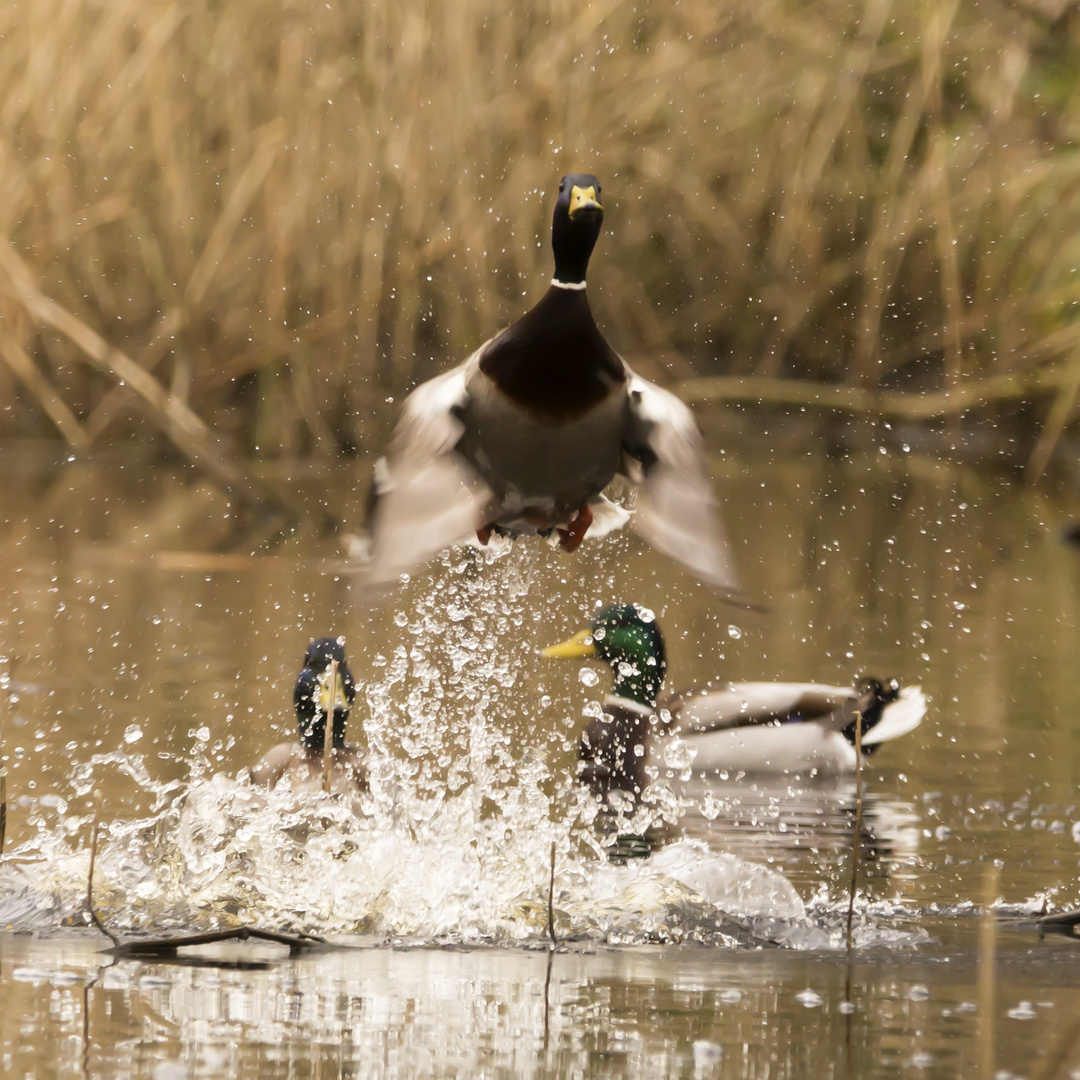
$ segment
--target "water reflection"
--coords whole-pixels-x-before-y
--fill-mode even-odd
[[[861,958],[850,971],[841,963],[776,952],[727,954],[704,951],[632,949],[589,955],[561,952],[552,959],[545,1048],[545,953],[368,950],[282,963],[262,972],[127,962],[104,968],[83,943],[66,940],[45,945],[3,940],[2,978],[6,1008],[0,1018],[0,1058],[8,1075],[37,1074],[41,1045],[50,1044],[56,1074],[102,1077],[476,1076],[593,1077],[843,1077],[846,1016],[840,1008],[850,992],[854,1075],[951,1077],[970,1074],[977,1062],[974,966],[965,960],[966,940],[959,936],[934,950]],[[1000,959],[1010,979],[999,991],[997,1066],[1027,1076],[1063,1017],[1080,1002],[1074,954],[1063,947],[1009,946]]]

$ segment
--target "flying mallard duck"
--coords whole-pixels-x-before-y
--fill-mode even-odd
[[[333,709],[332,746],[333,763],[332,782],[335,788],[344,786],[367,791],[367,775],[357,747],[345,743],[346,721],[356,694],[354,679],[346,663],[343,638],[323,637],[311,641],[294,688],[294,702],[299,728],[299,742],[285,742],[272,747],[251,770],[251,778],[254,783],[273,789],[286,773],[290,776],[294,788],[309,788],[322,783],[327,714]]]
[[[694,753],[691,767],[696,773],[717,770],[784,773],[845,773],[856,768],[854,743],[856,714],[861,715],[863,754],[916,728],[925,714],[926,701],[919,687],[900,688],[896,680],[861,679],[855,687],[794,683],[732,683],[717,689],[690,689],[658,699],[666,670],[666,652],[663,637],[652,613],[638,605],[615,605],[602,610],[587,628],[565,642],[541,650],[544,656],[562,658],[598,656],[610,666],[615,678],[613,693],[605,701],[603,718],[591,719],[579,745],[583,780],[600,795],[613,788],[639,793],[646,784],[646,765],[664,765],[665,736],[677,735]]]
[[[594,322],[585,291],[586,268],[603,223],[600,183],[594,176],[573,174],[561,180],[551,228],[556,273],[546,294],[521,319],[482,345],[463,364],[419,386],[406,399],[385,459],[376,465],[368,585],[385,586],[438,551],[473,534],[485,545],[493,533],[547,535],[572,552],[595,521],[594,533],[622,523],[626,514],[600,494],[617,474],[638,484],[635,529],[658,549],[680,561],[698,577],[728,595],[736,592],[736,579],[709,482],[700,434],[690,410],[677,398],[636,375],[609,345]]]

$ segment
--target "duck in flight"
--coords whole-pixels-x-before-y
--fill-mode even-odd
[[[614,605],[599,612],[588,627],[568,640],[542,650],[543,655],[556,658],[598,657],[610,666],[614,676],[614,689],[603,705],[603,717],[591,719],[578,746],[582,781],[601,797],[614,788],[638,795],[647,784],[649,768],[665,769],[664,748],[676,734],[692,752],[694,774],[716,771],[811,775],[849,773],[855,769],[855,723],[861,721],[864,758],[883,742],[895,739],[919,726],[927,706],[921,689],[867,678],[847,687],[805,683],[737,683],[660,695],[666,671],[666,647],[653,613],[638,605]]]
[[[369,522],[371,532],[366,581],[373,590],[387,586],[443,548],[473,535],[485,545],[493,534],[546,536],[572,552],[592,527],[595,534],[622,523],[626,514],[600,494],[617,475],[638,486],[633,524],[640,535],[725,596],[737,600],[737,581],[708,476],[701,436],[691,412],[677,397],[637,376],[607,342],[593,319],[586,293],[586,270],[603,223],[600,182],[592,175],[571,174],[561,180],[551,225],[555,275],[545,295],[519,320],[480,346],[463,364],[418,386],[405,401],[385,458],[377,464]]]
[[[280,743],[269,750],[251,769],[251,780],[258,785],[273,788],[288,774],[294,789],[317,790],[323,783],[326,725],[328,713],[333,711],[331,789],[368,790],[367,774],[357,747],[345,743],[346,722],[356,694],[354,678],[346,663],[343,638],[324,637],[311,640],[294,687],[294,704],[299,730],[299,741]]]

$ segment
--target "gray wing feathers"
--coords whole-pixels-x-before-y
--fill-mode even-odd
[[[482,514],[493,492],[455,449],[464,428],[457,414],[468,401],[467,380],[472,359],[466,363],[419,386],[406,400],[392,437],[386,461],[377,472],[377,502],[374,516],[370,563],[364,576],[367,586],[384,587],[442,549],[465,538],[482,524]]]
[[[630,429],[625,451],[633,460],[624,465],[624,472],[640,485],[634,515],[634,527],[641,536],[659,550],[682,563],[702,580],[727,593],[739,592],[733,562],[709,479],[700,432],[689,408],[675,396],[637,376],[632,376],[628,391],[630,407]]]

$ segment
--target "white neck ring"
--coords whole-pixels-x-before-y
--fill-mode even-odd
[[[560,281],[554,277],[551,282],[552,286],[566,290],[581,291],[587,287],[585,281],[574,283],[567,283]]]

